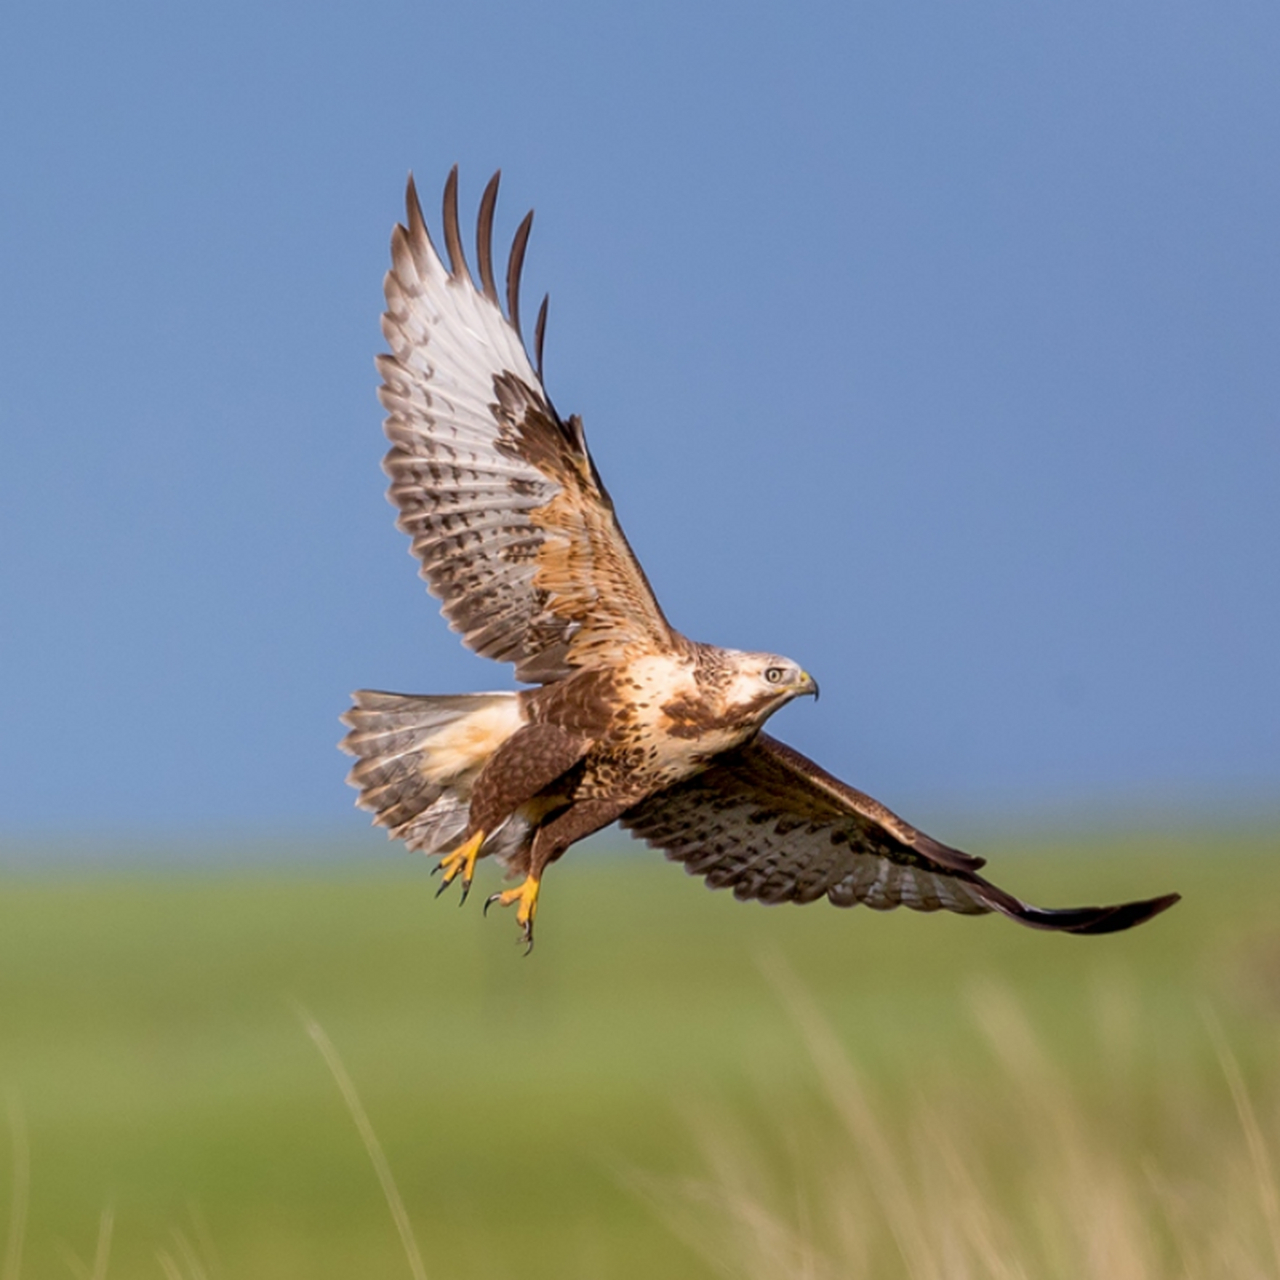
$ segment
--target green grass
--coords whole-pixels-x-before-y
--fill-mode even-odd
[[[1000,883],[1044,905],[1072,905],[1181,889],[1187,900],[1154,923],[1116,938],[1074,939],[1035,933],[1001,920],[739,904],[638,851],[570,859],[547,876],[536,953],[524,960],[506,915],[479,916],[487,868],[468,907],[433,900],[425,862],[389,851],[362,872],[13,877],[0,882],[0,1086],[16,1101],[30,1150],[29,1212],[19,1279],[89,1274],[101,1212],[114,1211],[109,1278],[201,1274],[267,1279],[410,1275],[409,1264],[359,1134],[297,1008],[312,1014],[341,1054],[389,1160],[432,1279],[519,1276],[521,1280],[790,1275],[1001,1275],[960,1223],[981,1221],[1012,1276],[1066,1275],[1089,1262],[1072,1214],[1092,1222],[1083,1189],[1119,1181],[1107,1204],[1133,1203],[1127,1250],[1148,1260],[1111,1275],[1277,1275],[1257,1149],[1250,1150],[1226,1074],[1236,1062],[1271,1162],[1280,1130],[1280,859],[1274,838],[1100,843],[992,859]],[[925,1253],[904,1262],[893,1222],[917,1213]],[[1239,1258],[1210,1239],[1229,1190]],[[0,1210],[14,1197],[0,1128]],[[1229,1054],[1226,1070],[1205,1017],[1216,1019]],[[1221,1263],[1181,1264],[1178,1248]]]

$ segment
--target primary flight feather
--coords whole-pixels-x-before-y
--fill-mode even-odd
[[[458,879],[465,899],[479,857],[494,856],[521,883],[488,899],[516,907],[517,922],[530,945],[543,872],[574,843],[615,820],[715,886],[767,902],[808,902],[824,896],[837,905],[1003,914],[1033,927],[1084,934],[1113,932],[1143,922],[1179,900],[1176,894],[1109,907],[1045,910],[1021,902],[977,874],[983,861],[939,843],[761,730],[770,715],[797,696],[818,693],[814,679],[787,657],[719,648],[689,640],[669,625],[620,526],[577,417],[559,418],[540,376],[546,302],[538,314],[532,363],[521,333],[518,290],[532,214],[516,232],[505,277],[505,313],[494,272],[491,238],[499,175],[484,190],[476,228],[477,283],[467,262],[459,223],[456,167],[446,183],[443,206],[444,260],[431,240],[411,178],[405,225],[395,226],[382,329],[391,352],[380,357],[391,500],[445,618],[475,653],[514,665],[516,677],[536,687],[517,692],[431,696],[359,691],[345,717],[344,749],[359,758],[348,777],[375,821],[411,848],[439,856],[444,887]]]

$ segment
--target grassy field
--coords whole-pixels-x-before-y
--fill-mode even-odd
[[[433,897],[424,862],[390,849],[359,871],[12,876],[0,882],[0,1087],[10,1095],[10,1131],[0,1128],[0,1243],[7,1205],[15,1210],[0,1280],[90,1275],[101,1214],[113,1215],[108,1277],[409,1277],[411,1266],[352,1118],[298,1011],[309,1011],[341,1055],[385,1150],[432,1280],[700,1277],[937,1277],[1280,1277],[1280,863],[1276,839],[1205,838],[1092,844],[992,858],[1000,883],[1042,904],[1069,905],[1181,889],[1187,900],[1153,924],[1116,938],[1078,939],[1031,933],[1006,921],[735,904],[650,854],[581,857],[549,874],[533,957],[523,959],[505,914],[479,915],[486,879],[465,909]]]

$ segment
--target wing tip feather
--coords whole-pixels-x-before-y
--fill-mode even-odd
[[[1054,909],[1038,908],[997,891],[987,898],[990,906],[1018,922],[1030,927],[1082,936],[1097,936],[1124,931],[1146,922],[1163,913],[1181,900],[1180,893],[1171,893],[1153,898],[1101,907]]]
[[[405,199],[406,209],[406,223],[404,229],[412,238],[423,237],[430,243],[430,238],[416,185],[414,174],[410,171],[407,178]]]
[[[520,319],[519,299],[522,270],[535,211],[529,210],[518,226],[514,237],[508,262],[507,281],[508,320],[523,343],[523,337]]]
[[[491,177],[482,194],[477,221],[477,255],[483,293],[486,298],[496,306],[500,306],[493,270],[492,249],[492,231],[501,174],[500,168]]]
[[[538,312],[535,329],[535,347],[536,371],[540,381],[544,381],[543,362],[544,343],[549,303],[549,294],[545,294]]]
[[[450,276],[454,280],[474,286],[466,260],[460,229],[458,198],[458,185],[459,167],[456,163],[451,169],[445,184],[442,203],[442,216],[446,247],[450,262]]]

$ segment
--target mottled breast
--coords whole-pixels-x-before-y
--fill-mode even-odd
[[[698,677],[699,669],[692,655],[651,655],[634,661],[619,673],[620,689],[629,705],[627,735],[636,746],[644,748],[649,769],[653,771],[655,784],[668,785],[700,769],[710,758],[741,743],[750,733],[752,727],[727,723],[712,691],[707,690]]]

